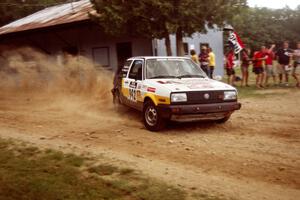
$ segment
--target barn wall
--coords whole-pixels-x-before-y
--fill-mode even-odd
[[[223,76],[224,74],[224,63],[223,56],[224,58],[223,45],[223,32],[221,31],[210,30],[205,34],[196,33],[190,37],[185,37],[182,42],[188,43],[188,52],[187,57],[189,54],[189,50],[194,49],[198,55],[200,51],[200,44],[203,43],[208,43],[209,45],[213,50],[216,56],[216,67],[215,74]],[[164,39],[162,40],[156,40],[155,45],[157,48],[157,55],[161,56],[165,56],[166,54],[165,42]],[[172,53],[175,57],[176,55],[176,40],[175,35],[170,35]]]
[[[64,27],[57,29],[53,29],[23,33],[18,34],[1,40],[0,44],[12,45],[17,47],[24,46],[32,46],[42,51],[42,52],[57,56],[62,54],[62,49],[67,46],[73,46],[79,48],[79,54],[88,58],[96,62],[97,61],[106,60],[109,65],[109,68],[114,70],[118,67],[117,51],[116,47],[117,43],[131,42],[132,48],[132,56],[152,56],[152,41],[148,39],[124,37],[120,38],[107,37],[96,25],[88,24],[70,27]]]
[[[7,37],[0,36],[0,44],[7,44],[17,46],[32,46],[52,55],[56,56],[62,54],[62,49],[67,46],[74,46],[78,48],[80,54],[89,58],[95,62],[95,65],[100,62],[100,64],[109,65],[109,68],[115,70],[118,65],[117,49],[116,47],[118,43],[130,42],[132,45],[132,56],[148,56],[155,55],[155,49],[158,56],[166,56],[166,50],[164,40],[154,40],[152,41],[148,39],[124,37],[120,38],[109,37],[103,33],[103,32],[99,27],[91,23],[82,23],[84,24],[66,25],[56,28],[51,28],[21,33]],[[208,34],[202,34],[196,33],[191,37],[186,37],[183,41],[188,44],[188,51],[193,48],[199,53],[201,43],[208,43],[216,55],[216,75],[223,75],[223,35],[222,31],[208,30]],[[175,36],[171,34],[171,44],[173,55],[176,55],[176,43]]]

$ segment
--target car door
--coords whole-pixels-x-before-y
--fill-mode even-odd
[[[141,92],[141,88],[143,77],[143,72],[144,60],[140,59],[138,60],[134,60],[128,73],[127,77],[124,81],[124,89],[129,92],[127,92],[127,101],[130,106],[140,110],[142,106]]]

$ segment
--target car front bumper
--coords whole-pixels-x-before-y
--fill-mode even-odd
[[[233,111],[238,110],[241,108],[241,104],[237,102],[222,102],[224,103],[203,104],[181,105],[158,105],[159,111],[164,118],[167,118],[176,121],[185,121],[206,120],[216,120],[221,119],[231,114]]]

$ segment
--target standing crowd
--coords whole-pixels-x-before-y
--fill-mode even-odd
[[[200,66],[203,71],[211,78],[213,78],[213,75],[215,67],[215,55],[212,50],[212,49],[202,45],[201,52],[197,57],[195,50],[191,50],[190,55],[191,53],[191,59]]]
[[[252,70],[256,75],[256,79],[255,83],[257,88],[264,88],[268,86],[271,78],[274,85],[280,85],[289,86],[289,76],[292,75],[296,82],[296,87],[300,88],[300,42],[297,43],[297,49],[293,50],[289,48],[289,42],[284,42],[281,48],[274,52],[276,46],[272,45],[268,48],[265,46],[261,46],[260,50],[253,53],[253,56],[251,56],[251,51],[248,47],[241,52],[241,71],[242,75],[241,86],[245,86],[249,87],[249,70],[251,63],[253,67]],[[225,66],[228,78],[228,84],[235,85],[236,76],[235,75],[234,62],[233,62],[235,55],[232,49],[226,54],[226,62]],[[277,60],[277,64],[273,61]]]
[[[289,86],[289,76],[292,75],[296,82],[296,87],[300,88],[300,42],[297,43],[297,48],[293,50],[289,48],[289,43],[284,41],[282,47],[275,51],[275,45],[270,45],[269,49],[265,46],[261,46],[260,50],[257,51],[252,54],[251,50],[248,48],[243,49],[240,54],[241,64],[241,86],[249,87],[249,72],[251,64],[252,66],[252,72],[254,72],[256,76],[256,80],[255,82],[257,88],[264,88],[268,86],[271,78],[274,85]],[[200,55],[196,54],[195,50],[191,50],[190,54],[193,61],[198,64],[205,73],[212,79],[214,75],[215,63],[215,55],[212,50],[212,49],[202,45]],[[233,49],[232,49],[226,53],[225,58],[225,67],[227,76],[227,80],[228,84],[235,86],[236,80],[238,80],[235,70],[236,66],[235,59],[235,54]]]

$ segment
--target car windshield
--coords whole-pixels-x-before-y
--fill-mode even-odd
[[[207,77],[207,76],[203,70],[196,64],[192,61],[188,59],[174,58],[159,58],[155,59],[148,59],[146,62],[146,78],[148,79],[163,78],[203,78]]]

